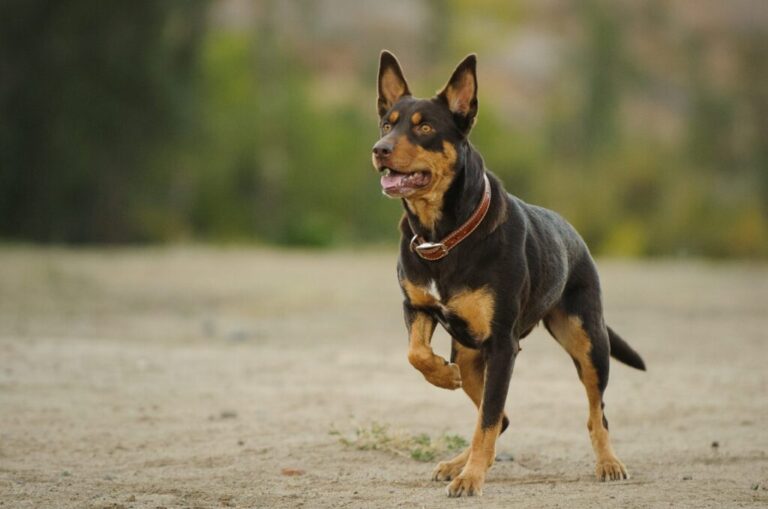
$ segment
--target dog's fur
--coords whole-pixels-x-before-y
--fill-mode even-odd
[[[608,381],[610,355],[633,367],[644,370],[643,359],[604,323],[597,268],[582,238],[563,218],[549,210],[528,204],[506,192],[500,180],[485,168],[482,157],[467,139],[478,110],[475,54],[467,57],[458,66],[444,88],[432,99],[416,99],[411,94],[396,57],[385,50],[381,55],[378,82],[378,112],[381,122],[381,139],[374,145],[373,164],[382,174],[384,193],[403,200],[405,211],[400,227],[402,236],[397,274],[404,294],[404,313],[409,336],[408,360],[431,384],[448,389],[462,388],[478,407],[478,418],[471,445],[455,458],[438,464],[432,478],[449,482],[448,496],[481,495],[487,469],[494,463],[496,438],[510,423],[503,411],[519,342],[541,321],[571,357],[588,396],[589,416],[587,425],[597,462],[595,475],[602,480],[626,479],[627,471],[611,447],[602,396]],[[432,242],[438,242],[472,216],[484,192],[484,172],[491,182],[491,205],[479,227],[445,257],[436,261],[425,261],[410,249],[410,242],[415,233]],[[439,322],[453,337],[450,363],[432,351],[430,337]]]

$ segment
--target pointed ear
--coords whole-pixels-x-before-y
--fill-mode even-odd
[[[382,117],[401,97],[411,95],[404,77],[399,63],[396,57],[387,50],[383,50],[380,57],[380,61],[378,77],[378,96],[377,105],[379,117]]]
[[[471,127],[478,111],[476,65],[476,54],[470,54],[457,66],[448,82],[442,90],[438,93],[438,97],[444,101],[452,113],[460,118],[465,128]]]

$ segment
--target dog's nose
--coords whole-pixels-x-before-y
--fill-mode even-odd
[[[374,155],[378,158],[384,158],[389,157],[392,153],[393,147],[391,143],[381,140],[374,145],[373,150]]]

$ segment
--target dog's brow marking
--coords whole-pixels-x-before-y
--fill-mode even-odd
[[[422,116],[420,112],[415,112],[411,117],[411,121],[413,125],[417,125],[421,123],[422,119]]]
[[[393,124],[398,120],[400,115],[399,111],[393,111],[389,116],[388,121]]]

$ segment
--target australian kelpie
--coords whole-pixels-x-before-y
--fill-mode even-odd
[[[433,473],[434,480],[448,481],[448,496],[481,495],[487,470],[494,463],[496,439],[510,423],[503,411],[519,343],[540,321],[572,358],[587,394],[589,410],[588,428],[597,463],[595,472],[599,480],[627,479],[627,471],[611,446],[602,396],[608,381],[610,355],[637,369],[645,370],[643,359],[604,322],[597,268],[582,238],[563,218],[549,210],[528,204],[506,192],[500,180],[485,167],[482,157],[467,139],[478,112],[476,56],[471,54],[459,64],[443,89],[432,99],[413,98],[396,57],[385,50],[380,57],[377,100],[381,137],[373,148],[373,163],[379,174],[384,195],[403,200],[405,213],[399,225],[402,235],[397,273],[404,296],[404,312],[409,338],[408,360],[431,384],[448,389],[462,388],[478,408],[478,419],[470,446],[453,459],[439,463]],[[452,337],[451,362],[433,353],[430,340],[438,322]]]

